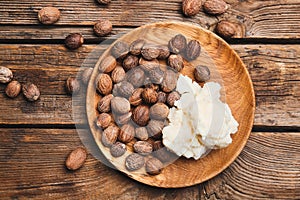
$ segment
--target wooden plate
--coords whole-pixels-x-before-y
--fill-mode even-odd
[[[202,50],[200,61],[194,61],[200,64],[213,65],[215,70],[212,73],[212,77],[210,81],[215,81],[221,84],[226,98],[226,102],[230,107],[235,118],[239,124],[238,132],[232,136],[233,142],[226,148],[212,151],[206,156],[198,160],[181,158],[164,168],[161,174],[155,176],[151,176],[146,173],[144,167],[140,170],[132,172],[127,171],[124,164],[126,156],[132,152],[127,151],[126,155],[119,158],[115,158],[110,155],[109,148],[103,146],[101,142],[101,132],[95,125],[95,121],[97,114],[97,104],[100,98],[95,89],[95,79],[99,73],[97,67],[95,67],[88,86],[86,101],[88,106],[86,106],[89,125],[94,138],[99,148],[107,159],[119,170],[136,180],[149,185],[167,188],[175,188],[189,186],[203,182],[217,175],[230,165],[243,149],[250,134],[253,123],[255,104],[255,98],[252,83],[250,77],[246,68],[237,54],[225,41],[211,32],[191,24],[179,22],[161,22],[159,23],[149,24],[138,28],[130,32],[118,39],[130,43],[138,38],[142,38],[154,43],[166,45],[169,40],[177,34],[181,33],[189,39],[195,39],[200,42]],[[182,73],[187,75],[193,78],[192,71],[194,66],[190,65],[185,67]],[[110,54],[110,48],[108,48],[99,59],[97,65],[105,57]]]

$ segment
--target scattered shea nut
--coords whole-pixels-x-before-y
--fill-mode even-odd
[[[216,31],[218,34],[219,35],[224,38],[228,38],[233,37],[236,33],[236,28],[234,24],[228,21],[223,20],[218,23],[216,27]]]
[[[112,30],[112,23],[108,20],[102,19],[98,21],[97,21],[94,26],[93,28],[94,32],[97,36],[105,36],[109,34]]]
[[[197,81],[201,82],[205,82],[209,80],[210,78],[210,71],[208,67],[206,66],[202,66],[200,65],[196,67],[194,71],[194,76]]]
[[[81,47],[84,42],[84,40],[83,36],[79,33],[72,33],[68,35],[65,39],[65,44],[68,49],[73,50],[77,49],[77,48]]]
[[[38,16],[39,21],[43,24],[47,24],[47,25],[56,23],[59,19],[60,17],[60,13],[59,9],[58,9],[54,7],[45,7],[40,10],[39,9]]]
[[[83,166],[84,163],[87,157],[87,153],[86,149],[82,148],[83,147],[78,147],[69,154],[65,162],[65,165],[68,169],[73,171],[78,169]]]
[[[202,0],[183,0],[182,3],[182,8],[184,15],[189,16],[193,16],[197,15],[200,11],[202,3]]]
[[[206,13],[213,15],[219,15],[225,13],[226,11],[229,7],[225,1],[221,0],[206,0],[203,5],[203,8]]]
[[[21,91],[21,84],[17,81],[13,81],[11,82],[7,85],[7,86],[5,90],[6,95],[11,98],[14,98],[18,96]]]

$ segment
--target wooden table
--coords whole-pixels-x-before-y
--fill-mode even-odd
[[[22,94],[15,99],[8,99],[4,93],[5,85],[0,85],[0,199],[300,199],[300,55],[300,0],[253,0],[249,1],[227,0],[231,7],[224,15],[216,17],[206,15],[202,12],[193,18],[183,17],[181,10],[181,0],[141,1],[125,1],[115,0],[108,6],[101,6],[95,0],[65,1],[0,0],[0,65],[12,69],[16,79],[23,83],[30,81],[38,85],[42,94],[39,101],[32,103],[25,101]],[[146,23],[164,20],[174,20],[194,22],[205,28],[210,29],[221,19],[227,19],[240,23],[241,27],[237,37],[228,41],[246,64],[252,78],[256,95],[256,110],[253,130],[246,146],[235,162],[223,172],[207,182],[187,188],[175,189],[160,189],[141,184],[110,168],[100,162],[90,154],[84,166],[76,172],[69,172],[63,165],[68,153],[75,148],[82,145],[72,118],[72,98],[67,96],[64,88],[65,80],[70,76],[75,76],[84,60],[98,43],[106,39],[97,37],[93,34],[92,27],[95,21],[100,18],[110,19],[114,26],[111,37],[115,38],[119,33],[126,32]],[[55,25],[47,26],[39,24],[36,11],[47,5],[53,5],[61,10],[61,18]],[[63,45],[64,39],[70,32],[81,32],[85,38],[85,45],[76,51],[67,50]],[[93,58],[86,64],[92,66],[97,58]],[[90,140],[88,131],[86,133],[82,140]]]

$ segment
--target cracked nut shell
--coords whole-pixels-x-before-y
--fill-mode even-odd
[[[4,84],[9,82],[13,79],[13,75],[12,71],[8,68],[1,66],[0,67],[0,83],[4,83]]]
[[[35,84],[31,83],[27,83],[23,85],[22,90],[23,93],[25,97],[28,101],[34,101],[38,100],[40,96],[40,92],[38,88]]]

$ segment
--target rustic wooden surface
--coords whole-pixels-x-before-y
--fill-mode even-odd
[[[247,1],[227,0],[231,7],[226,14],[217,17],[207,16],[202,12],[194,18],[183,17],[180,8],[180,0],[148,1],[113,1],[108,7],[99,5],[95,0],[69,1],[31,1],[2,0],[0,4],[0,65],[11,68],[20,82],[33,81],[41,88],[42,93],[41,100],[33,104],[25,101],[21,95],[15,100],[8,99],[4,94],[4,86],[0,84],[0,199],[300,199],[300,127],[299,123],[300,115],[299,71],[300,59],[300,2],[296,0],[251,0]],[[124,31],[128,31],[146,23],[165,20],[189,21],[211,30],[220,19],[228,19],[240,24],[238,38],[228,40],[247,66],[253,81],[256,97],[256,107],[254,128],[246,146],[235,162],[218,176],[202,184],[180,189],[160,189],[141,184],[110,168],[98,161],[95,157],[102,158],[96,148],[92,147],[86,163],[79,171],[72,173],[65,169],[63,163],[68,153],[82,143],[75,128],[72,116],[72,99],[64,93],[64,82],[68,76],[75,76],[84,60],[99,42],[107,38],[96,38],[92,31],[92,25],[99,17],[109,19],[115,24],[111,36],[113,40]],[[38,10],[45,5],[53,5],[61,9],[62,16],[59,22],[52,26],[45,26],[38,23],[36,15]],[[63,45],[63,39],[69,32],[82,32],[86,39],[86,44],[77,51],[67,51]],[[84,143],[90,142],[89,132],[81,133]],[[93,65],[96,57],[87,62],[86,66]]]

